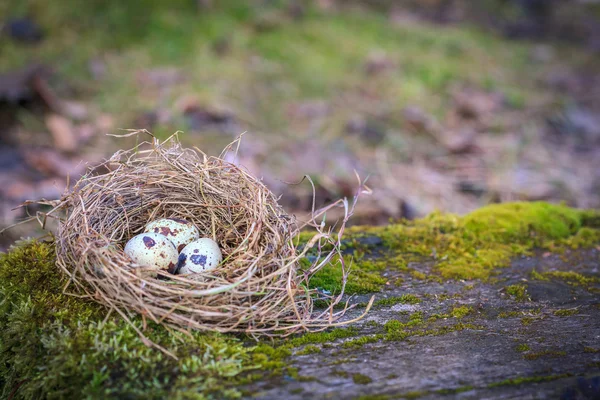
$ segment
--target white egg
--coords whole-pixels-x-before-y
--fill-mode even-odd
[[[174,273],[178,263],[178,253],[174,244],[166,237],[160,234],[152,232],[138,234],[128,241],[125,247],[125,253],[137,264],[141,266],[149,267]]]
[[[200,238],[187,245],[180,253],[179,257],[178,274],[197,273],[213,269],[217,267],[222,262],[222,254],[217,243],[213,240],[209,238]]]
[[[182,219],[168,218],[170,219],[162,219],[151,222],[145,227],[145,232],[152,232],[161,234],[167,237],[176,247],[178,251],[181,251],[186,245],[199,238],[199,231],[192,223]]]

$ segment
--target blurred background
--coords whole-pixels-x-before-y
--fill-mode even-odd
[[[0,2],[0,229],[25,217],[22,209],[12,210],[26,200],[59,197],[67,185],[67,175],[74,183],[87,169],[120,148],[130,148],[135,140],[110,137],[122,128],[146,129],[163,139],[180,129],[182,142],[214,155],[245,130],[238,160],[276,192],[289,213],[303,214],[311,208],[312,190],[309,184],[289,186],[307,173],[317,185],[317,205],[354,193],[356,182],[353,170],[366,177],[374,195],[361,199],[353,224],[381,224],[401,218],[414,218],[436,210],[463,213],[489,203],[519,200],[544,200],[588,208],[600,208],[600,0],[254,0],[170,0],[5,0]],[[17,227],[0,238],[0,249],[22,235],[31,234],[31,226]]]

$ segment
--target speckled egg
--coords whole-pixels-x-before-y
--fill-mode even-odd
[[[138,265],[148,267],[164,270],[170,273],[175,273],[178,262],[178,252],[174,244],[168,238],[161,234],[152,232],[147,232],[135,236],[127,242],[124,252]]]
[[[222,262],[222,254],[217,243],[213,240],[209,238],[200,238],[187,245],[180,253],[179,257],[178,274],[197,273],[213,269],[217,267]]]
[[[186,245],[199,238],[199,231],[192,223],[182,219],[168,218],[170,219],[162,219],[151,222],[145,227],[145,232],[152,232],[161,234],[167,237],[176,247],[178,251],[181,251]]]

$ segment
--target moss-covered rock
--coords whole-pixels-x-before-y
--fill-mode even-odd
[[[341,343],[340,351],[354,352],[375,344],[403,342],[412,338],[437,336],[481,328],[475,321],[479,314],[472,305],[453,303],[442,310],[415,311],[404,317],[398,313],[386,320],[364,324],[364,331],[353,326],[297,336],[274,343],[264,341],[257,343],[240,336],[192,332],[184,334],[132,316],[130,324],[94,301],[62,293],[69,280],[56,266],[53,242],[31,241],[20,242],[0,257],[0,399],[79,398],[217,398],[241,396],[243,385],[274,376],[285,376],[292,380],[301,381],[298,371],[287,364],[289,357],[327,357],[332,342]],[[350,229],[344,240],[348,261],[354,261],[348,288],[351,293],[367,293],[394,286],[393,282],[414,283],[420,286],[454,284],[454,278],[486,280],[515,255],[530,252],[536,247],[550,248],[554,251],[597,245],[599,236],[595,213],[540,203],[519,203],[486,207],[464,217],[436,213],[423,219],[381,227],[357,227]],[[404,307],[411,310],[460,298],[460,293],[435,295],[396,293],[375,301],[375,312]],[[546,285],[556,281],[574,290],[586,290],[591,296],[599,278],[573,271],[548,271],[529,270],[530,285],[536,282]],[[311,283],[314,287],[334,291],[340,288],[341,272],[331,265],[321,272]],[[520,294],[505,288],[523,285],[506,283],[504,291],[495,289],[494,293],[508,292],[514,304],[525,307],[531,302],[514,302]],[[547,316],[540,316],[534,321],[526,311],[507,311],[500,313],[530,319],[529,327]],[[578,316],[552,310],[549,314],[564,319]],[[155,346],[149,346],[136,330],[140,330]],[[369,386],[367,380],[359,379],[361,386]],[[159,346],[174,357],[155,347]],[[425,259],[428,263],[414,263]]]
[[[141,318],[134,318],[132,322],[149,340],[173,353],[178,359],[170,357],[155,348],[147,346],[132,326],[120,318],[109,316],[104,308],[93,301],[63,294],[63,288],[67,281],[59,272],[54,264],[54,247],[52,243],[32,241],[20,244],[0,257],[0,398],[23,398],[28,399],[57,398],[204,398],[211,395],[236,396],[237,390],[233,387],[236,378],[257,367],[252,355],[254,348],[246,347],[236,337],[193,332],[186,335],[152,324],[143,329]]]
[[[600,230],[597,226],[598,212],[574,209],[561,205],[555,205],[542,202],[519,202],[491,205],[477,210],[463,217],[450,214],[434,213],[424,218],[380,227],[353,227],[347,230],[346,241],[348,260],[352,259],[358,273],[350,277],[346,288],[348,294],[358,294],[382,288],[386,284],[378,273],[388,268],[407,270],[406,277],[414,279],[489,279],[497,268],[509,265],[511,258],[517,255],[527,254],[537,247],[550,249],[555,252],[592,246],[600,241]],[[338,269],[325,268],[313,278],[311,285],[335,292],[340,287],[341,273]],[[411,271],[406,265],[407,260],[422,260],[422,257],[431,257],[438,262],[428,276],[420,271]],[[374,252],[384,251],[384,262],[374,262],[368,255]],[[379,237],[380,241],[363,239]],[[378,248],[372,243],[382,243]]]

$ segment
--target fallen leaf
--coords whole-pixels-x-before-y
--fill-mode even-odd
[[[51,149],[35,148],[23,149],[23,158],[28,165],[38,171],[47,176],[60,176],[58,177],[70,176],[73,178],[78,178],[85,172],[86,164],[80,161],[72,160]]]
[[[76,151],[78,146],[78,141],[71,121],[64,117],[54,114],[50,114],[45,118],[46,125],[53,138],[55,148],[62,152],[70,153]]]

